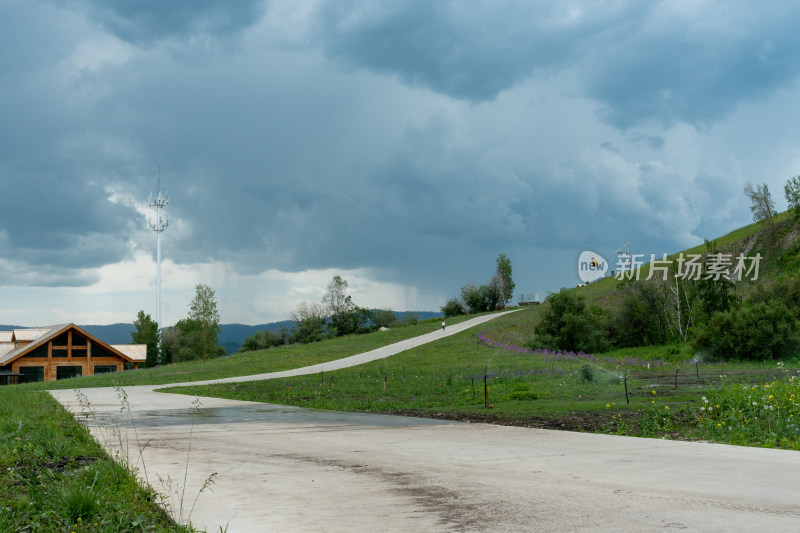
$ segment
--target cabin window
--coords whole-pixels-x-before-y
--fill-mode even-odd
[[[97,344],[92,344],[92,357],[94,358],[107,357],[118,358],[118,355],[114,354]]]
[[[39,346],[35,348],[24,357],[48,357],[48,346],[45,342],[45,344]]]
[[[58,366],[56,372],[56,379],[58,380],[82,376],[82,366]]]
[[[86,357],[87,353],[87,351],[85,347],[79,347],[73,346],[72,349],[72,357],[75,358],[82,358]]]
[[[22,376],[20,381],[24,383],[31,382],[39,382],[44,381],[44,366],[26,366],[24,367],[19,367],[18,371]]]
[[[60,357],[66,358],[68,355],[68,349],[66,348],[53,348],[52,351],[52,357],[57,358],[57,357],[62,358]]]
[[[94,374],[96,375],[109,373],[113,373],[117,371],[117,367],[114,365],[96,365],[94,368]]]
[[[72,336],[72,344],[73,348],[79,347],[84,349],[87,345],[87,339],[81,336],[76,332],[73,331]]]

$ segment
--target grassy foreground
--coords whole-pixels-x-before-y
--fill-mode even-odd
[[[137,484],[135,473],[114,462],[84,428],[47,392],[23,392],[16,387],[0,387],[0,532],[50,532],[54,531],[79,532],[192,532],[191,528],[177,525],[155,502],[160,499],[153,490]]]

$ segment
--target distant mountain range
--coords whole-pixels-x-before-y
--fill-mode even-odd
[[[290,328],[295,323],[289,320],[258,325],[232,324],[221,324],[219,342],[225,349],[227,353],[235,353],[242,344],[245,338],[261,330],[270,330],[277,333],[281,327]],[[136,329],[132,323],[118,323],[106,325],[78,325],[83,329],[96,337],[109,344],[126,344],[131,343],[131,335]],[[441,316],[441,313],[424,311],[408,311],[395,313],[401,321],[406,314],[416,314],[420,320]],[[31,326],[0,325],[0,331],[7,331]]]

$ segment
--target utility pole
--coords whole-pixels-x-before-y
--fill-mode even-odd
[[[157,301],[156,320],[159,330],[158,340],[159,352],[159,364],[160,362],[160,330],[162,326],[161,317],[161,235],[168,226],[168,221],[166,217],[162,215],[162,210],[165,209],[169,202],[168,195],[160,190],[160,164],[159,166],[156,197],[150,194],[149,205],[155,207],[156,215],[156,221],[148,220],[150,229],[156,232],[157,238]]]

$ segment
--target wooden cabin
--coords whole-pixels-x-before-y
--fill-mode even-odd
[[[146,360],[146,344],[109,345],[72,323],[46,327],[18,329],[10,331],[0,331],[0,373],[9,376],[18,376],[18,382],[51,381],[72,377],[85,376],[135,369]]]

